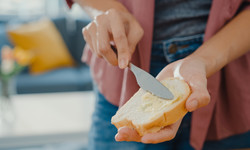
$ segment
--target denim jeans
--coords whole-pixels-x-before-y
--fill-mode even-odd
[[[157,144],[144,144],[136,142],[116,142],[114,138],[117,130],[111,123],[111,117],[115,114],[119,107],[113,105],[109,103],[101,93],[97,89],[95,85],[95,91],[96,97],[95,110],[92,117],[92,124],[91,129],[89,133],[89,150],[193,150],[189,142],[190,131],[191,113],[188,113],[183,119],[175,138],[173,140]],[[176,38],[160,42],[153,43],[152,48],[150,72],[154,77],[167,65],[172,62],[185,57],[189,55],[197,49],[202,43],[203,39],[203,35],[197,35],[193,36]],[[211,141],[205,143],[204,149],[221,149],[247,147],[243,144],[239,145],[232,145],[232,143],[235,143],[235,138],[228,141],[224,140],[218,141]],[[247,136],[239,138],[238,143],[246,143],[250,138],[250,134]]]

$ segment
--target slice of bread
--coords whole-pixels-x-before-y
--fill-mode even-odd
[[[140,88],[130,99],[126,104],[121,107],[111,119],[111,123],[115,125],[117,129],[126,126],[134,129],[138,132],[140,136],[142,136],[148,133],[154,133],[158,131],[162,128],[166,126],[174,123],[184,116],[187,112],[185,107],[185,103],[191,92],[191,91],[188,85],[185,81],[175,78],[171,78],[161,81],[162,84],[167,87],[172,92],[174,96],[174,100],[166,100],[153,95]]]

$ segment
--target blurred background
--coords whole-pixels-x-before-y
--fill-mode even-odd
[[[92,89],[92,81],[89,69],[87,65],[81,61],[81,57],[85,43],[82,36],[82,28],[90,22],[90,18],[81,9],[78,5],[74,5],[70,10],[64,0],[0,0],[0,77],[0,150],[85,150],[88,142],[87,135],[90,127],[91,115],[93,111],[94,99],[94,95]]]

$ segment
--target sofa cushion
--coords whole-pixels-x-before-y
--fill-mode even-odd
[[[55,69],[62,67],[71,67],[74,65],[74,61],[71,56],[60,34],[54,24],[48,19],[41,19],[41,20],[22,25],[13,29],[9,29],[8,32],[9,35],[15,45],[27,50],[34,52],[34,58],[31,65],[30,64],[30,69],[31,73],[36,74],[43,73]]]
[[[16,80],[17,88],[17,92],[18,94],[27,93],[33,93],[54,92],[75,91],[93,90],[92,89],[92,82],[89,70],[89,68],[85,66],[81,66],[83,67],[71,68],[63,68],[52,71],[45,74],[39,75],[22,74],[18,75]]]
[[[65,18],[53,18],[52,20],[59,31],[63,39],[67,45],[70,52],[74,59],[80,64],[79,67],[69,68],[62,68],[40,75],[29,75],[27,67],[22,73],[18,75],[16,79],[17,91],[18,94],[29,93],[57,92],[76,91],[92,90],[92,80],[90,74],[89,68],[81,62],[81,57],[83,49],[85,43],[83,39],[81,31],[83,27],[89,23],[89,20],[84,21],[80,20],[76,21],[74,26],[71,27],[75,30],[67,30],[72,26],[67,26],[67,22]],[[0,24],[0,45],[8,45],[10,44],[6,35],[5,26]]]

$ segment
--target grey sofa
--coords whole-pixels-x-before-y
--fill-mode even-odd
[[[74,91],[79,91],[92,90],[92,83],[89,69],[86,64],[81,62],[81,57],[85,43],[82,36],[82,28],[88,24],[89,20],[77,20],[73,23],[74,27],[69,30],[68,31],[66,18],[56,18],[52,20],[56,26],[63,38],[72,56],[77,64],[76,67],[65,68],[61,68],[39,75],[33,75],[29,74],[28,68],[21,72],[16,78],[16,88],[18,94],[29,93],[59,92]],[[8,38],[6,34],[6,23],[0,21],[0,49],[4,45],[12,45]]]

